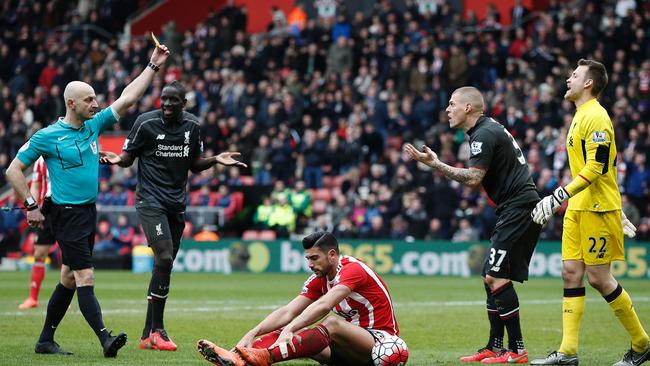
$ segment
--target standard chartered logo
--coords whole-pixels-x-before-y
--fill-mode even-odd
[[[173,145],[157,144],[157,150],[155,154],[157,157],[178,158],[185,157],[189,156],[189,147],[182,145]]]

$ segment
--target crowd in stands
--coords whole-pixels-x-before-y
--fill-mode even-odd
[[[173,23],[166,26],[160,38],[172,51],[171,59],[142,100],[114,128],[128,132],[138,114],[159,107],[160,86],[177,78],[189,89],[187,110],[200,118],[206,155],[228,150],[241,152],[250,169],[218,167],[190,178],[190,205],[230,206],[230,188],[242,185],[272,186],[272,192],[251,207],[252,229],[269,230],[281,237],[316,229],[332,230],[338,237],[469,241],[488,238],[495,223],[494,208],[481,190],[466,188],[406,159],[401,152],[402,143],[427,144],[448,164],[463,166],[470,154],[464,131],[450,130],[445,110],[451,91],[466,84],[478,87],[486,96],[487,114],[499,120],[512,133],[525,155],[542,198],[570,180],[565,148],[566,133],[575,108],[563,98],[566,78],[581,57],[603,61],[609,73],[609,84],[599,99],[611,114],[619,154],[617,163],[625,213],[639,229],[637,239],[650,241],[650,174],[648,170],[650,103],[650,3],[638,1],[549,1],[545,11],[533,13],[523,8],[512,9],[513,26],[502,24],[503,15],[492,6],[483,20],[472,13],[458,12],[445,0],[430,2],[436,6],[420,6],[420,1],[406,0],[403,9],[386,0],[378,1],[370,16],[349,12],[340,0],[334,18],[306,17],[299,5],[287,16],[277,8],[266,33],[253,35],[246,34],[246,10],[231,5],[210,13],[205,21],[182,33],[175,30]],[[91,38],[87,43],[75,32],[48,32],[53,27],[73,19],[78,23],[102,26],[102,11],[95,10],[82,15],[74,5],[61,6],[57,17],[45,11],[54,2],[5,1],[0,16],[0,169],[1,173],[28,136],[65,113],[61,91],[67,82],[77,78],[91,83],[104,106],[115,99],[125,84],[144,68],[151,47],[146,38],[135,37],[122,46],[114,39]],[[136,183],[133,170],[103,168],[98,204],[125,204]],[[545,227],[543,239],[558,239],[561,234],[561,214]],[[131,235],[128,230],[105,231],[114,241]],[[100,6],[111,1],[89,1]]]

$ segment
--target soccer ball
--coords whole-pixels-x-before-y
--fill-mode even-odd
[[[406,343],[399,337],[392,335],[388,335],[382,339],[378,340],[372,350],[372,359],[375,366],[402,366],[406,364],[408,359],[409,353]]]

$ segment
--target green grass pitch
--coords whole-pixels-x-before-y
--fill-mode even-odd
[[[209,365],[196,353],[195,346],[197,339],[208,338],[225,347],[233,346],[240,336],[273,309],[287,302],[300,290],[307,274],[242,274],[226,275],[202,273],[174,273],[165,318],[166,328],[179,347],[177,352],[143,351],[136,348],[140,334],[145,312],[145,296],[149,275],[124,272],[100,271],[96,273],[96,292],[103,310],[105,323],[110,330],[127,332],[130,340],[115,359],[104,359],[98,341],[78,310],[76,299],[58,329],[56,339],[65,349],[74,352],[74,356],[35,355],[33,348],[43,323],[46,304],[59,275],[55,271],[49,271],[44,282],[38,309],[18,310],[17,306],[28,293],[29,272],[0,273],[0,365]],[[488,325],[485,313],[484,290],[479,278],[461,278],[386,276],[395,306],[402,336],[410,348],[409,365],[458,365],[458,357],[472,352],[483,345],[487,339]],[[533,279],[524,285],[516,285],[521,305],[522,326],[527,349],[533,358],[543,356],[558,347],[561,340],[561,307],[562,283],[560,279]],[[627,335],[602,298],[592,289],[588,289],[586,309],[581,330],[580,357],[581,365],[613,365],[629,347]],[[622,284],[632,296],[637,313],[646,327],[650,327],[650,287],[647,280],[622,280]],[[317,365],[309,361],[292,361],[287,365]]]

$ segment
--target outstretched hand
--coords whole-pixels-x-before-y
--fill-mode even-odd
[[[108,151],[100,151],[99,154],[99,162],[102,164],[113,165],[117,164],[121,162],[121,158],[118,154]]]
[[[239,152],[223,152],[216,156],[216,161],[220,164],[227,166],[237,166],[246,168],[247,166],[246,164],[242,162],[235,159],[233,158],[238,157],[241,155]]]
[[[432,167],[439,161],[437,154],[430,149],[430,148],[425,145],[422,146],[422,152],[415,147],[411,144],[407,143],[404,147],[404,152],[413,160],[415,160]]]

